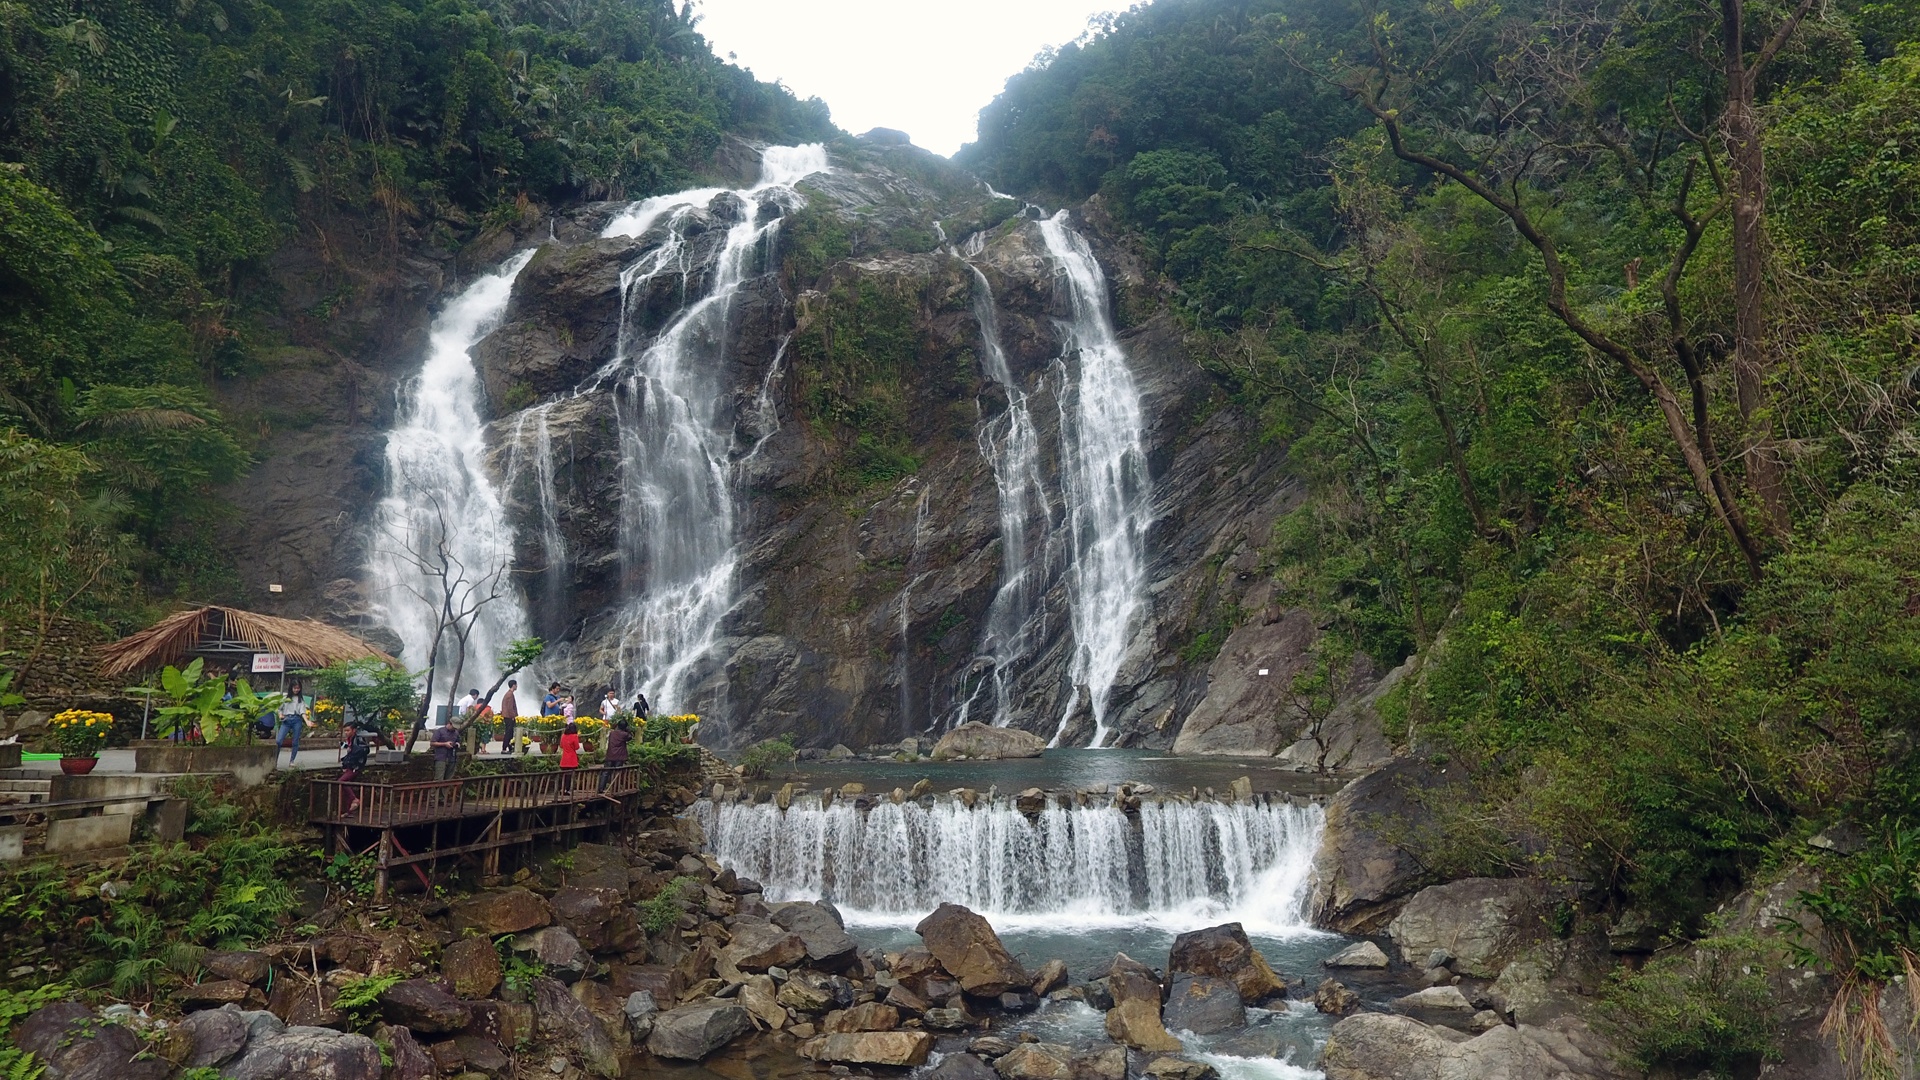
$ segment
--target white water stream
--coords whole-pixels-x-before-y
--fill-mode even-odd
[[[1107,737],[1107,701],[1126,652],[1143,598],[1146,574],[1145,541],[1150,519],[1151,490],[1143,440],[1144,424],[1139,393],[1112,323],[1105,277],[1083,237],[1068,225],[1065,210],[1040,223],[1041,234],[1064,279],[1072,304],[1072,319],[1061,326],[1067,337],[1064,355],[1078,357],[1077,377],[1061,403],[1064,487],[1074,558],[1069,580],[1074,646],[1068,674],[1075,689],[1052,741],[1057,746],[1078,706],[1078,689],[1085,686],[1095,731],[1089,745],[1099,748]]]
[[[386,494],[376,509],[368,570],[371,599],[381,620],[402,638],[402,661],[412,670],[428,667],[443,603],[449,602],[456,612],[474,607],[461,681],[471,686],[488,686],[498,673],[496,659],[514,639],[529,634],[527,610],[520,588],[512,578],[513,531],[485,461],[484,429],[479,413],[480,385],[471,354],[472,346],[498,325],[506,310],[514,280],[535,252],[518,252],[496,271],[479,278],[445,307],[431,324],[426,358],[419,374],[401,385],[398,421],[386,443]],[[443,635],[434,696],[444,697],[453,677],[453,642]]]
[[[735,429],[726,391],[732,305],[744,285],[764,269],[765,244],[784,218],[762,208],[766,202],[791,210],[804,202],[791,185],[829,167],[823,146],[767,148],[760,183],[744,190],[700,189],[639,201],[606,225],[603,236],[644,236],[658,225],[666,231],[661,243],[623,274],[619,353],[597,379],[615,381],[622,464],[621,552],[627,598],[615,616],[619,646],[618,678],[624,695],[640,688],[659,709],[685,708],[701,660],[714,644],[722,617],[733,602],[737,563],[731,455]],[[683,306],[650,342],[636,343],[627,307],[634,288],[671,273],[682,277]],[[707,224],[703,210],[728,218],[726,235],[698,293],[687,291],[693,226]]]

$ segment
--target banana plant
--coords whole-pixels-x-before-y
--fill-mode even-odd
[[[285,696],[278,693],[259,694],[253,691],[246,679],[237,679],[231,699],[227,698],[224,679],[204,676],[204,660],[194,659],[184,670],[168,665],[160,673],[160,690],[170,701],[156,710],[163,730],[177,732],[190,731],[196,728],[205,736],[211,734],[214,741],[224,744],[237,744],[245,741],[248,728],[255,718],[278,709]]]

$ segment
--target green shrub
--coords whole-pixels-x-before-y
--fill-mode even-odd
[[[743,752],[737,764],[746,779],[762,779],[770,774],[774,766],[793,761],[796,753],[792,734],[783,734],[777,737],[760,742]]]
[[[1641,971],[1617,970],[1602,991],[1602,1016],[1634,1065],[1642,1069],[1669,1068],[1689,1076],[1705,1073],[1717,1077],[1748,1075],[1760,1061],[1777,1059],[1780,1028],[1766,974],[1781,962],[1782,955],[1748,935],[1703,938],[1691,950],[1651,960]]]
[[[676,876],[654,897],[638,906],[641,926],[650,934],[660,933],[673,926],[684,913],[684,906],[690,887],[697,885],[696,879],[685,876]]]

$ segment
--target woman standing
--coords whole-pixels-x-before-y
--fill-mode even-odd
[[[569,721],[565,726],[560,739],[561,752],[559,766],[563,773],[562,790],[570,794],[573,789],[574,778],[580,763],[579,753],[581,744],[577,723]]]
[[[291,686],[280,707],[280,718],[275,730],[276,750],[281,741],[285,740],[290,743],[289,765],[296,759],[305,722],[305,708],[301,685],[297,680]]]
[[[629,747],[632,737],[630,722],[623,718],[615,722],[608,733],[604,765],[600,773],[597,790],[603,797],[614,769],[625,766],[629,759]]]

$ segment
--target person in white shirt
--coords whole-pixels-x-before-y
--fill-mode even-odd
[[[600,709],[602,718],[610,722],[620,709],[620,705],[615,691],[608,689]]]
[[[476,689],[470,689],[468,695],[459,702],[456,715],[464,715],[476,709],[480,703],[480,692]]]
[[[290,764],[296,759],[305,722],[306,709],[301,684],[296,681],[284,697],[280,709],[280,715],[275,732],[276,747],[282,740],[290,743],[291,753],[288,760]]]

